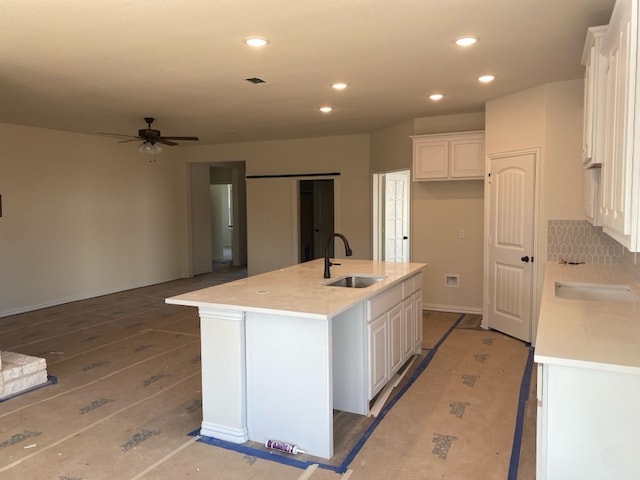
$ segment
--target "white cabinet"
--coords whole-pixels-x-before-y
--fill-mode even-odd
[[[371,399],[386,384],[389,379],[389,371],[388,350],[389,346],[388,321],[388,313],[385,314],[373,321],[368,326],[369,350],[369,377],[368,398]]]
[[[382,389],[412,355],[420,353],[422,344],[422,297],[421,293],[422,279],[422,274],[417,274],[366,302],[367,340],[368,349],[367,384],[367,393],[369,401]]]
[[[413,142],[413,180],[417,181],[482,179],[484,175],[484,131],[473,131],[444,134],[420,135],[411,137]]]
[[[605,77],[605,147],[602,167],[600,212],[603,226],[603,231],[633,252],[640,251],[640,237],[638,233],[640,222],[640,156],[635,150],[640,139],[640,125],[635,121],[636,117],[640,120],[640,107],[637,103],[638,25],[638,0],[618,0],[615,5],[607,33],[602,44],[602,53],[607,62]]]
[[[637,441],[640,424],[637,401],[640,396],[640,375],[625,372],[615,366],[600,368],[582,368],[556,364],[538,364],[537,393],[537,453],[536,480],[561,480],[570,479],[591,480],[612,479],[636,479],[640,470],[640,457],[637,453]]]
[[[585,67],[584,100],[584,114],[582,158],[584,165],[588,168],[601,165],[603,160],[605,140],[604,135],[605,107],[605,82],[606,60],[600,51],[608,26],[589,27],[587,34],[583,52],[582,63]]]
[[[601,168],[588,168],[584,170],[584,210],[587,221],[595,226],[601,226],[599,206],[600,182]]]
[[[403,305],[399,304],[392,309],[388,314],[389,334],[390,357],[389,361],[390,365],[390,372],[394,372],[398,371],[404,362],[405,358],[404,351],[404,332],[405,328],[403,324],[404,323],[403,310]]]

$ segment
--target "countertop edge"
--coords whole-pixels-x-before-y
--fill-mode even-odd
[[[331,279],[318,278],[318,272],[322,273],[321,267],[322,259],[298,264],[236,281],[213,286],[173,296],[165,299],[165,303],[170,304],[196,307],[206,309],[272,314],[305,318],[328,319],[337,316],[358,304],[366,301],[402,283],[412,276],[421,274],[427,264],[416,262],[388,262],[369,260],[352,260],[340,259],[341,264],[334,264],[332,278],[338,278],[354,274],[371,275],[384,275],[385,279],[366,288],[351,288],[329,287],[325,284]],[[269,306],[265,296],[258,303],[252,295],[254,286],[266,282],[280,282],[286,274],[299,275],[294,283],[288,286],[287,297],[299,296],[297,305],[283,305],[283,291],[276,288],[273,304]],[[220,295],[225,290],[239,293],[233,302],[225,302]],[[319,305],[314,297],[319,297],[320,288],[325,295]],[[311,303],[314,307],[302,308],[305,302]],[[328,294],[333,290],[323,290],[326,288],[335,289],[333,294]],[[194,298],[199,294],[201,298]]]

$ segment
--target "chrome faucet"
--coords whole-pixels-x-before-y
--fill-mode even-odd
[[[329,237],[327,241],[325,249],[324,264],[324,278],[330,278],[330,266],[335,264],[329,261],[329,251],[332,239],[335,237],[339,237],[343,240],[345,247],[345,256],[352,256],[352,251],[347,240],[345,236],[339,233],[332,233]]]

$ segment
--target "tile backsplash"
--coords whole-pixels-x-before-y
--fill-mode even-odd
[[[548,226],[547,239],[548,243],[547,256],[547,261],[557,261],[561,258],[568,262],[580,262],[600,264],[623,263],[623,256],[625,264],[630,260],[624,256],[629,254],[625,248],[603,232],[601,227],[594,227],[585,220],[548,220]]]

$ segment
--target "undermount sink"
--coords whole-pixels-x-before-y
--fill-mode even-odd
[[[330,286],[341,287],[356,288],[365,288],[370,286],[384,279],[384,277],[374,276],[367,276],[351,275],[349,276],[341,277],[325,285]]]
[[[636,303],[640,300],[628,285],[614,284],[581,283],[575,282],[563,282],[555,281],[555,296],[562,298],[589,301],[610,301],[619,302]]]

